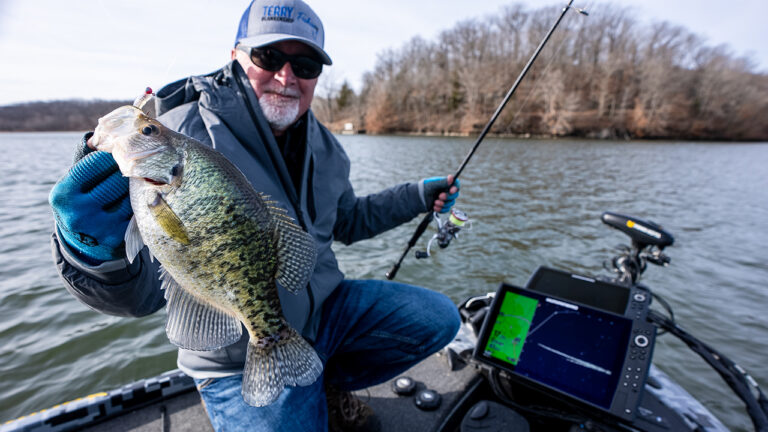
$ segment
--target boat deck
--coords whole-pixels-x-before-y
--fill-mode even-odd
[[[176,370],[159,376],[133,383],[107,393],[99,393],[46,410],[0,425],[0,432],[84,431],[139,432],[212,432],[212,428],[191,378]],[[425,432],[458,431],[462,420],[469,408],[482,399],[493,400],[493,395],[486,382],[474,367],[459,361],[452,365],[445,350],[429,357],[403,374],[415,380],[417,391],[428,388],[437,392],[441,397],[441,404],[432,411],[421,410],[414,404],[415,396],[399,396],[393,392],[393,380],[358,392],[355,394],[368,403],[378,415],[382,432],[421,431]],[[728,430],[699,403],[661,371],[652,367],[639,415],[633,425],[636,429],[650,432],[689,431],[723,432]],[[529,390],[522,388],[515,392],[527,402],[548,406],[557,402],[544,394],[540,400]],[[571,430],[569,425],[538,427],[531,425],[531,431]]]
[[[174,432],[178,431],[199,432],[214,432],[207,415],[203,408],[199,394],[193,388],[181,394],[140,408],[98,424],[81,429],[86,432],[108,431],[119,432],[127,431],[138,432]]]
[[[108,430],[114,432],[209,432],[213,431],[199,395],[191,379],[177,370],[156,377],[130,384],[108,393],[100,393],[13,421],[0,426],[0,432],[16,431],[56,431],[79,430],[91,432]],[[379,417],[382,432],[410,430],[428,431],[440,429],[454,407],[458,405],[468,388],[481,380],[474,369],[463,364],[460,369],[452,371],[443,353],[437,353],[404,373],[416,382],[416,391],[428,388],[441,394],[441,403],[436,409],[429,411],[420,410],[414,403],[414,396],[399,396],[392,391],[392,381],[356,392],[357,396],[364,400],[378,413],[388,413]]]

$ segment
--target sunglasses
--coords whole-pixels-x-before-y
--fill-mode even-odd
[[[265,70],[272,72],[280,71],[286,62],[289,62],[294,75],[298,78],[305,79],[312,79],[316,78],[321,74],[323,64],[311,57],[300,55],[289,55],[270,47],[258,48],[239,45],[238,49],[250,55],[251,61],[257,66]]]

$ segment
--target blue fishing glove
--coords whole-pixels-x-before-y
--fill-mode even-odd
[[[449,183],[448,177],[433,177],[422,180],[419,184],[419,189],[420,195],[427,211],[433,211],[434,206],[438,200],[443,202],[442,208],[438,213],[448,213],[459,195],[460,182],[457,178],[454,185]],[[450,188],[456,186],[456,191],[450,195]],[[444,192],[447,196],[441,200],[439,195]]]
[[[75,156],[75,164],[54,186],[49,196],[49,200],[56,222],[60,239],[64,241],[77,256],[88,264],[97,265],[103,262],[125,257],[124,235],[133,213],[128,195],[128,179],[122,176],[112,155],[106,152],[94,151],[86,146],[86,141],[91,135],[87,133]]]

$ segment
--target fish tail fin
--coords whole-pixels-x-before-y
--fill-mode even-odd
[[[249,342],[243,375],[242,394],[245,402],[252,406],[265,406],[274,402],[279,396],[285,386],[307,386],[315,382],[322,372],[323,367],[320,359],[312,346],[293,328],[287,327],[284,335],[275,342],[268,342],[263,339]]]

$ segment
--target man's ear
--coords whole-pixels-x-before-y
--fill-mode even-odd
[[[235,60],[236,58],[236,51],[237,51],[234,47],[231,51],[231,60]]]

